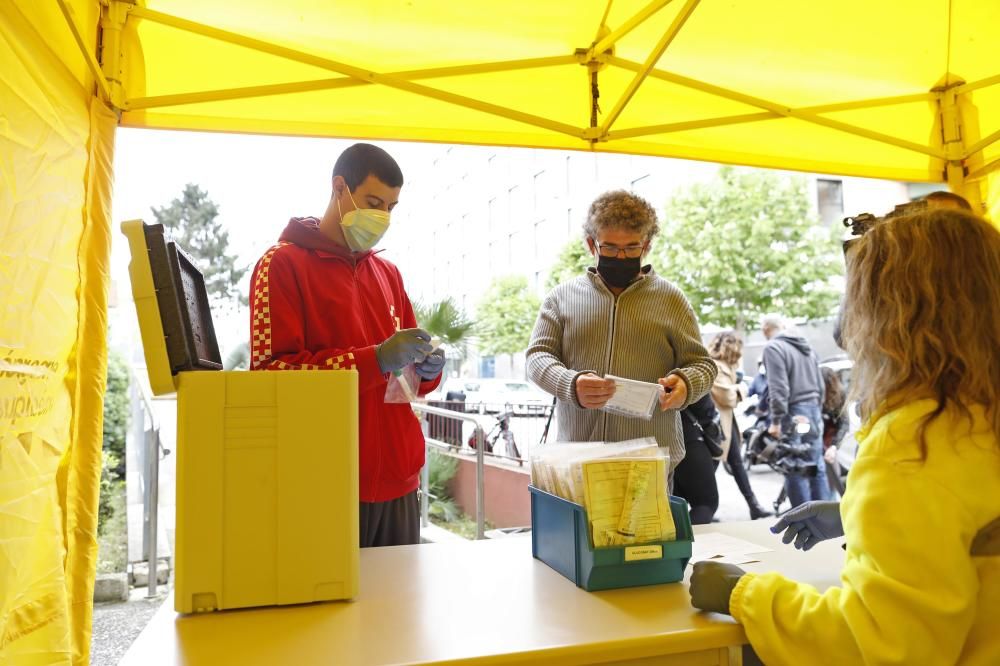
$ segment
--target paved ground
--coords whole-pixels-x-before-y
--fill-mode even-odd
[[[116,666],[136,637],[145,626],[163,601],[164,596],[160,595],[152,599],[145,599],[146,589],[140,588],[133,590],[130,600],[126,602],[94,604],[94,608],[90,663],[95,666]],[[160,587],[161,592],[166,588]]]

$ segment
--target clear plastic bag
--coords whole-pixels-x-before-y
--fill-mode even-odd
[[[660,384],[638,381],[606,374],[605,379],[612,379],[615,383],[615,393],[602,409],[603,411],[621,416],[650,420],[656,412],[659,402],[659,398],[663,395],[664,389]]]
[[[415,365],[411,364],[406,366],[401,370],[391,373],[388,380],[385,396],[385,402],[396,404],[414,402],[417,398],[417,391],[419,390],[420,380],[416,372]]]
[[[385,395],[385,402],[395,404],[415,402],[419,397],[418,393],[420,386],[421,380],[416,371],[415,364],[411,363],[403,368],[390,374]],[[438,337],[433,337],[430,342],[433,351],[440,347],[442,340]]]

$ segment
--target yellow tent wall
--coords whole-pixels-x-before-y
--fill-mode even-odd
[[[88,663],[93,585],[96,560],[96,522],[102,436],[102,401],[106,361],[106,301],[110,247],[111,162],[116,116],[92,96],[94,81],[56,3],[15,0],[0,3],[0,412],[0,663],[23,664]],[[94,50],[99,5],[80,1],[73,17]]]

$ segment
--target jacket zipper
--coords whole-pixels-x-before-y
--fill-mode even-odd
[[[613,300],[611,320],[608,357],[605,372],[605,376],[610,373],[614,347],[617,306],[619,297],[611,293]],[[608,418],[608,412],[603,412],[604,416],[604,423],[602,440],[607,442]]]
[[[356,301],[360,306],[362,323],[366,340],[371,340],[371,334],[368,325],[368,313],[364,306],[361,297],[357,274],[358,266],[356,262],[352,264],[352,277],[354,284],[354,292]],[[375,458],[376,468],[374,478],[374,487],[371,489],[374,495],[378,495],[378,481],[381,477],[382,455],[381,441],[380,440],[375,448]],[[377,439],[381,440],[381,429],[376,429],[374,434]]]

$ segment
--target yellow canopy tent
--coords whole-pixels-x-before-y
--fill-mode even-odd
[[[145,0],[3,0],[0,11],[0,408],[0,661],[85,663],[87,659],[100,450],[112,151],[115,126],[491,144],[634,153],[913,181],[944,182],[996,218],[1000,189],[1000,3],[977,0],[845,0],[827,4],[787,0],[631,0],[468,2],[437,0],[371,0],[353,3],[324,0]]]

